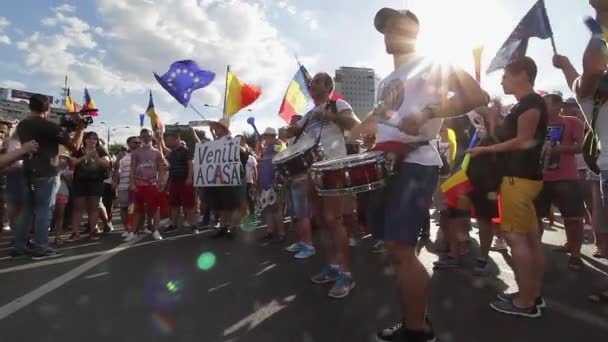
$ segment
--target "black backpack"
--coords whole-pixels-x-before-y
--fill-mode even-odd
[[[486,153],[471,159],[466,173],[475,191],[478,191],[483,193],[498,192],[502,181],[504,166],[503,156],[499,153]],[[489,135],[480,140],[477,146],[488,146],[493,145],[499,142],[498,138]]]

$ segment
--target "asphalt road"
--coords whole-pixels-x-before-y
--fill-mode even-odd
[[[327,297],[328,286],[315,286],[307,279],[323,266],[322,255],[303,261],[296,260],[280,246],[256,242],[254,234],[241,234],[236,241],[212,240],[208,231],[197,235],[181,232],[166,235],[164,241],[156,242],[144,235],[131,244],[123,244],[118,230],[98,242],[84,240],[64,246],[64,256],[58,259],[43,261],[12,261],[2,258],[9,250],[9,237],[5,234],[0,239],[0,341],[79,342],[109,341],[116,342],[147,341],[240,341],[255,342],[372,341],[375,330],[393,322],[399,317],[392,272],[383,255],[367,253],[372,241],[362,239],[354,250],[354,274],[357,285],[350,297],[343,300],[333,300]],[[586,269],[581,273],[571,273],[566,268],[567,257],[550,252],[550,248],[561,243],[564,235],[559,224],[545,233],[548,261],[545,294],[549,306],[541,319],[536,320],[508,317],[494,312],[487,306],[498,291],[516,290],[508,256],[492,252],[494,272],[488,278],[471,276],[473,257],[467,263],[468,269],[433,271],[431,265],[437,258],[432,244],[421,246],[421,258],[432,274],[432,293],[430,313],[441,342],[608,341],[608,305],[601,306],[587,303],[586,293],[608,284],[608,262],[585,257]],[[585,254],[590,255],[592,245],[585,245]]]

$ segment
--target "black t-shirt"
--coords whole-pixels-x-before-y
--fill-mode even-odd
[[[39,145],[39,150],[35,153],[31,154],[31,157],[24,159],[24,168],[25,172],[35,178],[42,177],[52,177],[58,175],[58,152],[60,144],[67,145],[70,140],[67,132],[61,129],[59,125],[40,117],[30,116],[20,122],[17,127],[17,133],[22,144],[35,139]]]
[[[186,147],[181,145],[170,152],[167,158],[169,165],[169,176],[170,180],[175,181],[185,181],[187,177],[188,173],[188,163],[193,160],[194,152]]]
[[[93,160],[85,160],[78,164],[74,171],[74,181],[99,181],[103,182],[107,177],[107,173],[108,169],[101,167]],[[80,149],[72,153],[72,157],[77,158],[81,158],[86,154],[83,149]],[[99,158],[108,156],[108,153],[102,148],[97,148],[97,154]]]
[[[536,109],[540,111],[540,118],[533,140],[528,149],[508,152],[503,154],[504,165],[505,167],[503,175],[534,180],[542,180],[541,154],[546,133],[548,119],[548,115],[546,105],[542,97],[539,94],[533,93],[521,99],[516,105],[512,107],[511,111],[505,119],[503,124],[498,130],[498,136],[501,141],[507,141],[517,137],[518,121],[521,114],[531,109]]]

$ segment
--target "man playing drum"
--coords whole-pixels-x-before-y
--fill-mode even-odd
[[[352,195],[340,196],[319,196],[311,181],[308,177],[308,198],[312,211],[313,216],[322,228],[328,259],[328,265],[318,274],[312,277],[311,281],[316,284],[326,284],[336,282],[327,295],[333,298],[345,298],[355,286],[351,273],[347,230],[343,221],[343,212],[352,211],[354,199]],[[301,119],[296,127],[291,127],[290,135],[298,135],[303,132],[308,136],[319,141],[324,149],[324,160],[345,157],[347,153],[344,137],[344,132],[360,122],[354,114],[350,105],[343,100],[329,101],[335,86],[332,77],[326,73],[319,73],[312,78],[311,94],[315,107]],[[297,207],[297,202],[292,204]]]
[[[429,291],[429,276],[425,268],[417,258],[415,248],[425,219],[429,210],[433,193],[437,185],[439,167],[442,163],[437,150],[428,143],[436,137],[442,124],[442,117],[459,116],[488,103],[488,96],[479,87],[476,81],[464,72],[439,64],[417,54],[415,48],[419,25],[417,17],[411,12],[384,8],[377,13],[374,22],[376,29],[383,34],[387,53],[393,55],[395,70],[380,83],[378,89],[379,107],[360,125],[350,130],[353,140],[365,134],[376,133],[376,149],[395,152],[403,160],[396,165],[396,172],[386,180],[386,186],[370,193],[368,209],[368,224],[376,239],[383,240],[396,273],[402,311],[401,321],[393,327],[379,331],[377,341],[435,341],[434,333],[426,316]],[[413,149],[406,155],[400,153],[409,145]]]

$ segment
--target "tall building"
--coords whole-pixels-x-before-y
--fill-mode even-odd
[[[375,104],[376,94],[376,88],[378,83],[378,79],[375,74],[374,70],[369,68],[345,67],[343,66],[336,70],[335,74],[336,92],[343,96],[344,98],[353,108],[354,113],[361,119],[365,117],[373,108]]]

